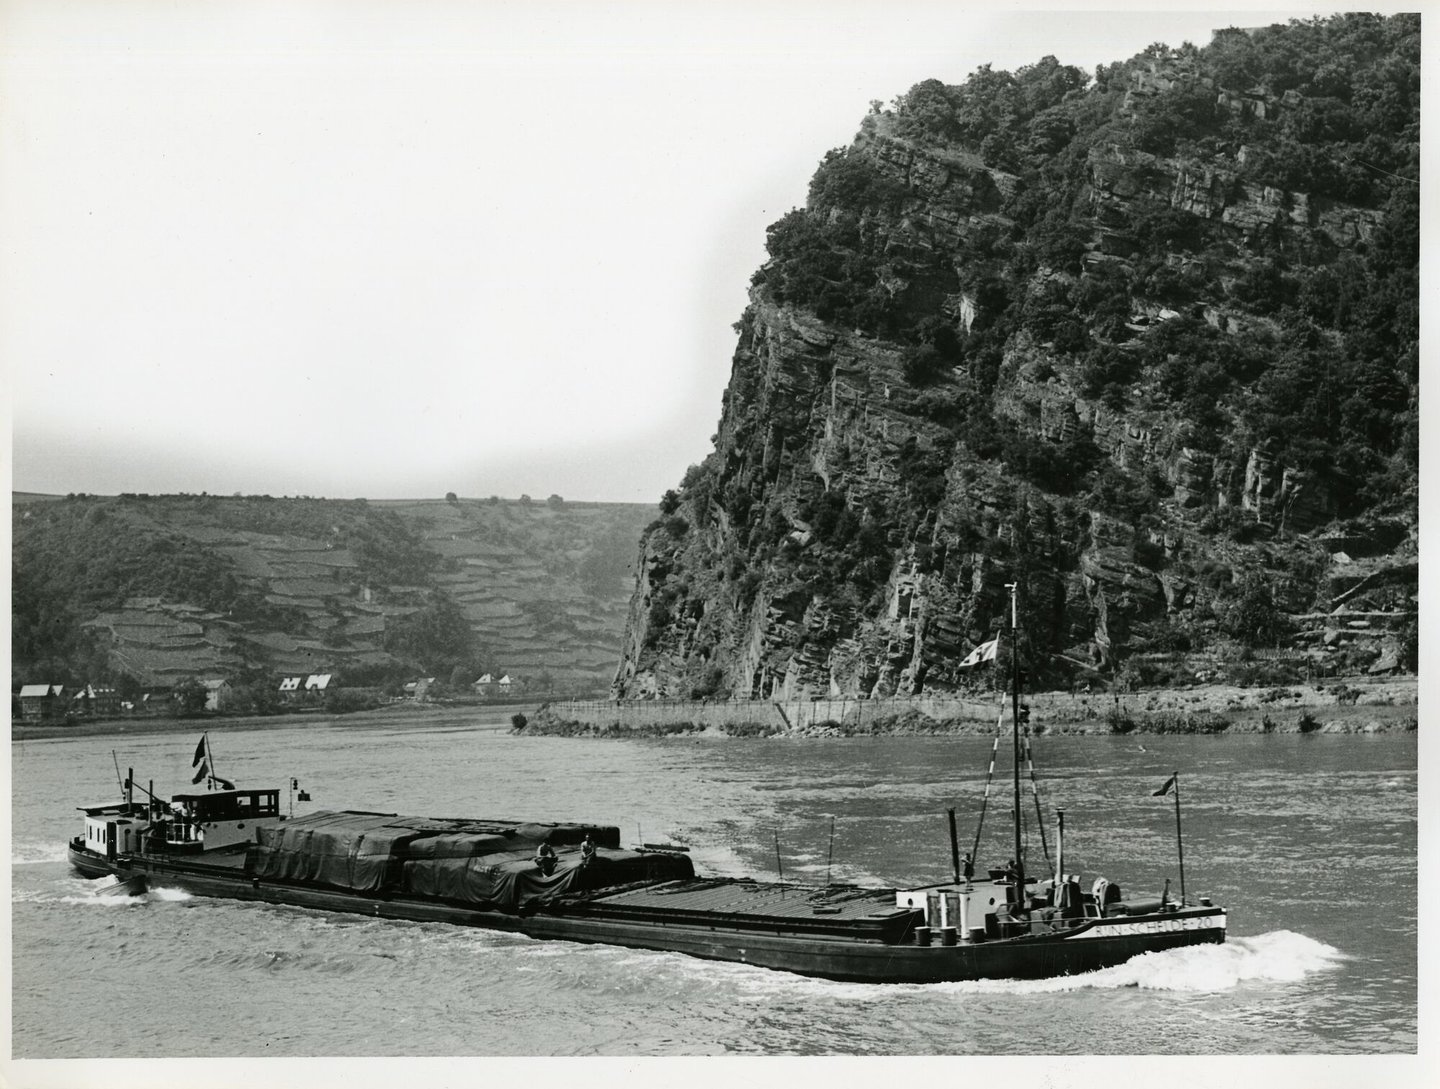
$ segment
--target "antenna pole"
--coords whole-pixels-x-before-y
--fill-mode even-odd
[[[1034,768],[1033,757],[1033,750],[1030,738],[1028,734],[1024,740],[1024,746],[1028,772],[1037,816],[1037,826],[1039,830],[1044,854],[1046,861],[1052,864],[1052,877],[1055,870],[1055,863],[1051,862],[1048,850],[1048,843],[1045,831],[1043,809],[1038,791],[1038,783]]]
[[[1012,706],[1014,851],[1017,908],[1023,908],[1025,893],[1025,877],[1021,827],[1020,742],[1019,728],[1020,710],[1020,681],[1018,631],[1018,583],[1010,583],[1005,586],[1010,591],[1011,614],[1011,672]]]
[[[827,879],[826,884],[827,890],[831,885],[831,873],[833,862],[833,853],[835,833],[835,818],[833,813],[831,817],[830,828],[829,853],[827,861]]]
[[[121,778],[118,763],[118,757],[115,750],[112,748],[112,760],[114,763],[118,782],[120,786],[121,796],[128,801],[125,782]]]
[[[778,831],[778,827],[774,829],[774,841],[777,866],[777,873],[781,891],[781,898],[784,899],[783,866],[782,868]]]
[[[957,827],[956,822],[956,809],[952,807],[948,809],[948,816],[954,881],[957,887],[960,883],[960,868]]]
[[[1180,785],[1178,777],[1178,770],[1174,774],[1175,811],[1177,835],[1177,845],[1181,891],[1181,906],[1185,905],[1185,882],[1183,858],[1183,840],[1181,828],[1181,816]]]

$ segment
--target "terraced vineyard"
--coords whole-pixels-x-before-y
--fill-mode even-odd
[[[145,685],[171,684],[185,677],[228,677],[330,672],[360,684],[393,679],[408,671],[511,674],[533,691],[598,692],[606,689],[617,664],[639,534],[655,510],[645,505],[489,500],[354,501],[196,496],[48,497],[14,496],[14,648],[17,678],[42,674],[81,683],[103,675],[131,677]],[[442,621],[458,614],[464,625],[447,629]]]

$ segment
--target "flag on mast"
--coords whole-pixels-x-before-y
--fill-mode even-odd
[[[206,756],[208,735],[203,735],[197,746],[192,762],[192,768],[198,766]]]
[[[997,637],[974,648],[966,658],[959,663],[959,668],[971,667],[987,661],[993,661],[996,657],[998,645],[998,635]]]
[[[209,768],[208,761],[202,761],[198,770],[192,780],[192,784],[198,784],[209,775]]]
[[[1176,783],[1177,775],[1172,773],[1172,776],[1165,782],[1161,788],[1152,792],[1152,796],[1156,797],[1166,795]]]

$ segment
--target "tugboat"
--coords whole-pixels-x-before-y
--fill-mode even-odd
[[[533,937],[671,951],[836,980],[875,983],[914,983],[1069,975],[1114,966],[1142,953],[1226,940],[1227,911],[1203,896],[1194,905],[1185,898],[1182,851],[1180,899],[1168,895],[1126,901],[1119,886],[1100,877],[1084,892],[1078,876],[1064,873],[1063,813],[1058,815],[1056,865],[1044,881],[1026,874],[1021,825],[1021,706],[1016,587],[1011,584],[1010,685],[1014,773],[1014,857],[977,880],[967,857],[963,872],[951,810],[952,882],[897,889],[828,884],[822,887],[696,875],[686,847],[659,843],[621,849],[618,827],[577,822],[422,818],[356,811],[322,811],[296,817],[281,813],[278,789],[241,790],[213,775],[207,736],[195,753],[201,779],[221,788],[159,800],[151,787],[137,803],[133,770],[124,782],[123,803],[85,807],[85,832],[69,843],[70,864],[86,877],[112,876],[133,890],[149,885],[175,886],[198,894],[410,920],[436,921],[523,933]],[[973,652],[967,662],[996,659],[999,635]],[[1155,794],[1174,792],[1179,833],[1178,776]]]

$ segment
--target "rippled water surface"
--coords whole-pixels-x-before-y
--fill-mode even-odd
[[[1230,942],[1143,957],[1116,968],[1067,980],[904,986],[838,984],[671,954],[557,943],[436,924],[401,922],[199,898],[161,888],[135,899],[105,894],[65,866],[64,841],[80,829],[76,806],[119,797],[111,751],[164,795],[187,787],[194,736],[121,734],[117,737],[13,741],[13,1050],[16,1057],[411,1055],[1025,1054],[1092,1054],[1415,1052],[1416,1046],[1416,736],[1081,737],[1038,740],[1043,801],[1067,809],[1067,870],[1110,876],[1134,892],[1158,891],[1167,875],[1178,883],[1171,799],[1149,796],[1175,768],[1181,771],[1187,889],[1230,908]],[[787,879],[898,883],[945,878],[950,864],[945,807],[956,806],[968,841],[979,805],[990,744],[975,739],[720,740],[592,741],[513,737],[457,717],[404,726],[342,722],[212,733],[219,772],[247,786],[283,785],[293,774],[315,798],[297,809],[356,808],[425,815],[596,819],[620,825],[624,842],[670,838],[692,845],[699,869],[716,874],[774,875],[776,830]],[[981,861],[1008,857],[1005,795],[992,799]],[[830,815],[836,815],[833,864],[828,860]],[[1044,858],[1037,832],[1028,846],[1033,860]]]

